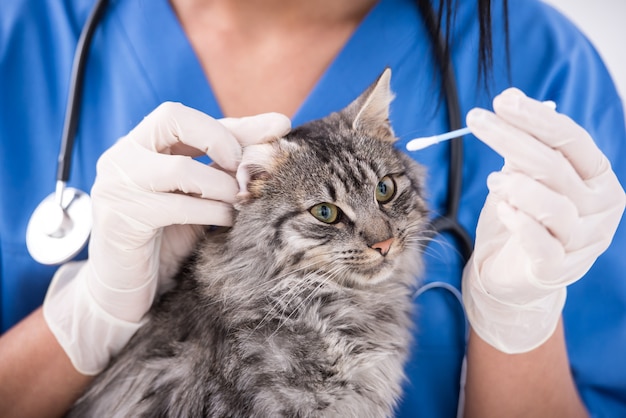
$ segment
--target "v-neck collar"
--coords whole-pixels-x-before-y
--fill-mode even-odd
[[[293,117],[294,126],[343,108],[368,87],[388,66],[394,68],[413,43],[416,33],[415,19],[417,19],[415,5],[409,0],[382,0],[370,11],[319,80]],[[150,1],[117,1],[113,19],[118,19],[154,93],[156,102],[175,100],[208,113],[217,118],[222,117],[222,111],[199,61],[180,24],[168,0],[154,0]]]
[[[400,61],[414,43],[416,35],[416,9],[413,2],[405,0],[382,0],[371,10],[327,69],[296,113],[293,118],[294,125],[322,117],[333,111],[342,109],[363,92],[369,85],[373,83],[386,67],[397,68]]]
[[[200,63],[177,17],[168,0],[133,1],[117,0],[113,18],[118,20],[137,59],[151,87],[157,103],[168,101],[178,101],[212,115],[217,118],[222,117],[221,111]]]

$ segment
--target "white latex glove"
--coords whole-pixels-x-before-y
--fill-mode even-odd
[[[242,155],[242,147],[284,134],[291,128],[289,118],[279,114],[265,114],[247,118],[216,120],[198,111],[176,103],[164,103],[147,116],[141,123],[102,155],[97,163],[97,177],[92,189],[93,225],[89,246],[89,259],[86,263],[65,265],[56,273],[44,303],[44,315],[50,328],[78,371],[84,374],[96,374],[104,368],[113,354],[123,347],[140,325],[143,316],[151,306],[159,283],[171,279],[179,264],[190,252],[205,225],[229,226],[232,222],[232,205],[239,190],[234,176]],[[208,154],[215,163],[211,167],[190,157]]]
[[[467,123],[472,133],[505,158],[502,171],[491,174],[488,179],[489,194],[478,221],[475,250],[464,271],[463,295],[470,324],[481,338],[499,350],[508,353],[523,353],[538,347],[552,335],[558,323],[566,297],[566,286],[580,279],[590,268],[600,254],[609,246],[624,210],[626,196],[608,161],[585,130],[567,117],[526,96],[517,89],[509,89],[493,100],[494,113],[479,108],[468,112]]]

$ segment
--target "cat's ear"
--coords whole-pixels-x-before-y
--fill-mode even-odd
[[[270,178],[273,166],[276,164],[276,158],[279,153],[279,146],[277,141],[273,141],[266,143],[251,145],[244,148],[241,162],[237,170],[236,177],[239,187],[238,199],[243,202],[258,196],[259,191],[257,186],[259,182]]]
[[[384,140],[392,142],[396,140],[389,119],[389,110],[390,104],[394,97],[393,93],[390,88],[391,68],[386,68],[376,81],[360,96],[345,109],[352,118],[352,126],[354,130],[366,132]]]

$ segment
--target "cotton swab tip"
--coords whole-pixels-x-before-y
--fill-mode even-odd
[[[548,101],[543,101],[542,104],[548,107],[553,110],[556,110],[557,105],[555,104],[557,103],[551,100],[546,100]]]
[[[440,142],[451,139],[463,136],[469,134],[470,132],[469,128],[464,128],[456,130],[450,132],[438,135],[426,137],[416,138],[410,141],[406,145],[406,149],[410,151],[415,151],[420,150]]]

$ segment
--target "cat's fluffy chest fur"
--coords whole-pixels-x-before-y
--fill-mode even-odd
[[[233,229],[210,231],[181,275],[177,287],[162,297],[150,313],[148,322],[140,329],[123,352],[96,381],[71,412],[71,416],[360,417],[390,417],[402,390],[403,366],[410,345],[413,284],[421,266],[419,252],[426,222],[426,210],[421,194],[422,173],[410,159],[393,148],[388,120],[389,72],[344,111],[291,133],[286,139],[251,152],[243,182],[248,191],[238,206],[239,213]]]

